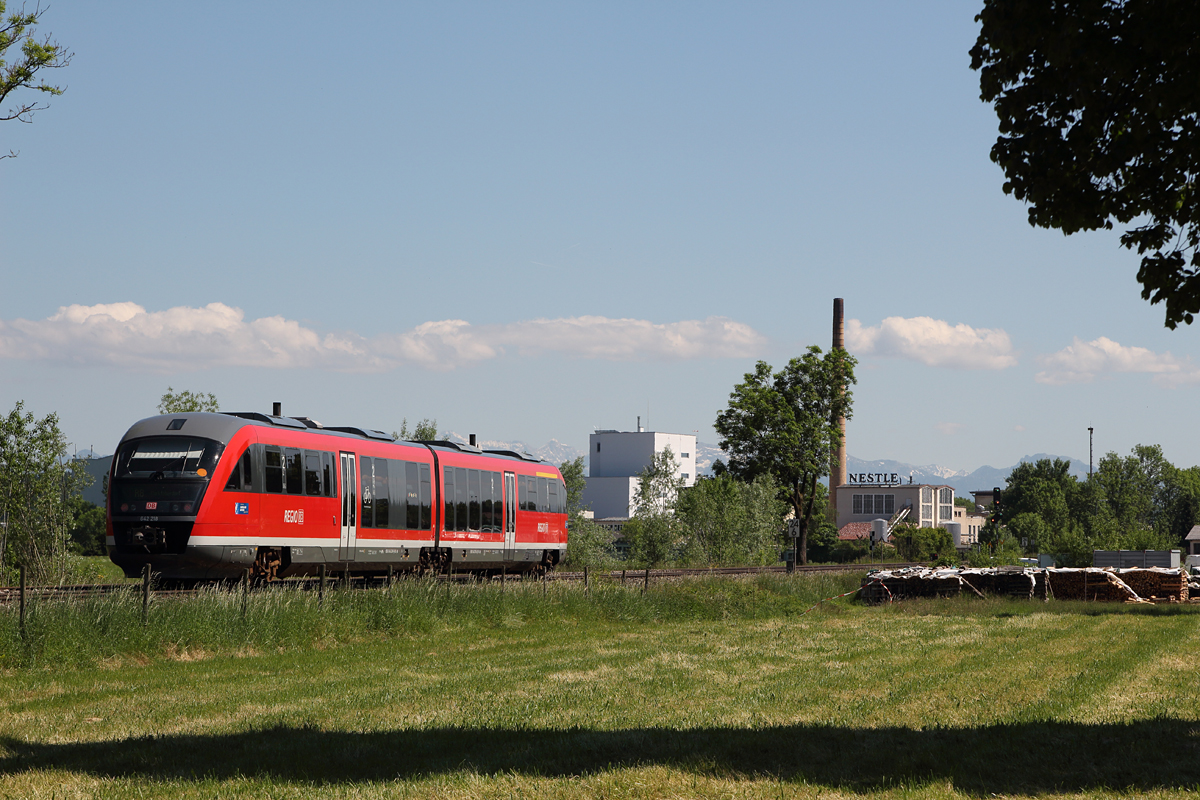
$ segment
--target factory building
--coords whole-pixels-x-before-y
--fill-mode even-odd
[[[851,522],[869,522],[875,519],[889,519],[906,508],[902,522],[922,527],[942,527],[955,521],[954,508],[954,487],[945,485],[902,483],[897,475],[880,475],[871,473],[863,475],[849,475],[850,480],[861,477],[871,482],[849,482],[837,487],[837,525],[839,529]]]
[[[686,488],[696,483],[696,435],[645,431],[639,423],[637,431],[599,430],[589,436],[589,471],[582,499],[584,506],[590,507],[597,522],[628,519],[632,513],[639,483],[639,474],[653,462],[654,457],[669,447],[677,464],[676,474]]]

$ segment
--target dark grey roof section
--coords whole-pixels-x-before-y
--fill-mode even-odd
[[[223,414],[244,419],[253,420],[271,425],[299,429],[306,429],[310,427],[299,419],[287,417],[277,417],[257,412],[220,412]]]
[[[355,434],[368,438],[390,442],[396,441],[391,435],[381,431],[356,427],[335,427],[324,428],[321,430]]]
[[[154,436],[180,436],[205,438],[227,443],[235,433],[248,424],[246,420],[227,414],[203,412],[188,412],[176,414],[160,415],[141,420],[133,424],[121,440]],[[182,425],[173,430],[167,429],[172,421],[184,420]]]
[[[528,453],[520,453],[510,450],[486,450],[482,452],[489,454],[504,455],[526,461],[542,463],[543,459],[539,458]]]
[[[447,440],[420,440],[415,443],[433,447],[438,447],[446,449],[452,449],[467,453],[482,454],[483,452],[480,448],[464,443],[454,442]]]

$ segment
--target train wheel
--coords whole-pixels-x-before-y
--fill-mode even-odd
[[[278,548],[266,547],[260,547],[257,552],[255,561],[252,570],[252,578],[257,582],[273,582],[278,580],[278,572],[282,564],[282,554]]]

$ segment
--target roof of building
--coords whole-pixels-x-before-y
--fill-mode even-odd
[[[1185,541],[1200,541],[1200,525],[1194,525],[1191,529],[1185,538]]]
[[[839,540],[853,540],[871,537],[872,529],[872,522],[850,522],[845,525],[839,530],[838,535]]]

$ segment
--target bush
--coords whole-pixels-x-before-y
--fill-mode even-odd
[[[945,528],[921,528],[909,525],[900,525],[893,531],[892,539],[901,558],[907,561],[927,561],[936,562],[952,557],[956,563],[958,558],[951,535]]]
[[[610,568],[615,560],[612,544],[613,538],[612,532],[589,519],[579,515],[571,515],[569,522],[568,543],[564,566],[574,570],[579,570],[585,567],[596,568]]]

